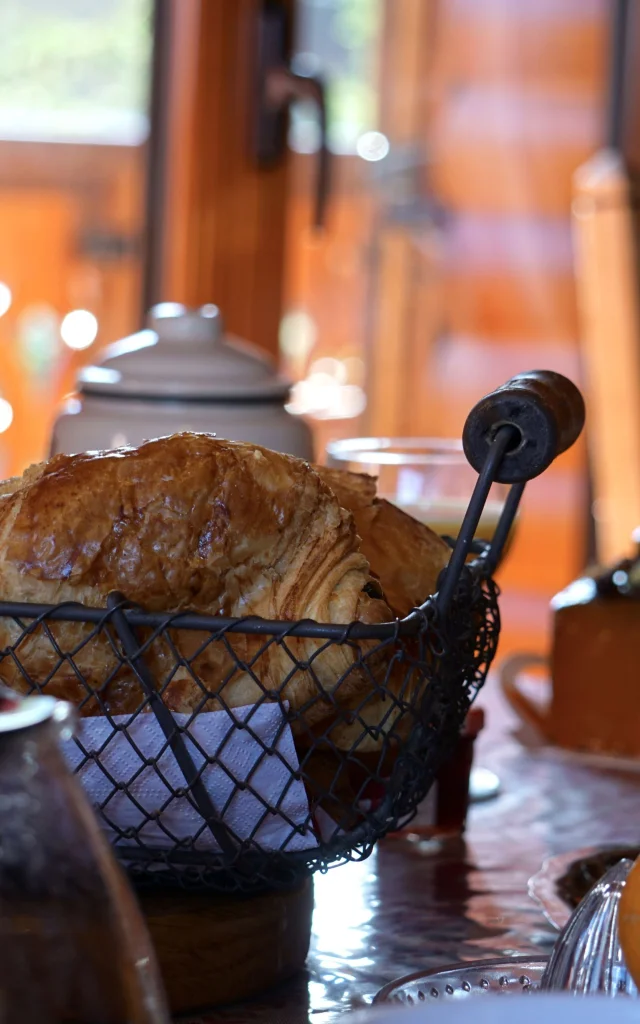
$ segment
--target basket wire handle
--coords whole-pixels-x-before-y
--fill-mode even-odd
[[[517,432],[513,427],[505,425],[499,429],[489,447],[487,456],[477,481],[467,509],[441,586],[436,599],[440,616],[445,615],[448,609],[468,555],[490,490],[495,478],[496,470],[502,460],[504,454],[517,437]],[[511,523],[505,521],[506,505],[499,524],[503,527],[504,537],[508,536]],[[521,496],[524,485],[522,485],[517,500]],[[510,520],[516,514],[514,507]],[[512,488],[510,494],[516,489]]]
[[[525,482],[511,485],[508,493],[488,550],[484,558],[486,575],[493,575],[499,564],[525,488]]]
[[[223,853],[232,858],[236,853],[236,846],[225,825],[218,820],[218,816],[202,778],[195,765],[183,737],[172,716],[155,687],[153,677],[149,668],[140,652],[140,647],[134,631],[126,619],[122,606],[127,603],[123,595],[117,592],[113,592],[108,595],[107,606],[111,613],[111,618],[126,655],[148,699],[151,708],[191,792],[199,812]]]

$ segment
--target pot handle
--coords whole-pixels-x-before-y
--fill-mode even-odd
[[[536,665],[548,665],[547,659],[539,655],[531,653],[513,654],[502,662],[497,671],[498,681],[504,695],[510,706],[524,723],[531,726],[542,735],[545,739],[549,740],[549,716],[524,694],[518,684],[518,679],[524,668]]]

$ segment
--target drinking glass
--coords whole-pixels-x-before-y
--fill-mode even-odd
[[[369,437],[334,441],[327,446],[328,465],[358,473],[366,473],[378,477],[378,496],[387,499],[443,536],[457,537],[477,477],[476,473],[466,460],[461,442],[454,439]],[[508,489],[505,485],[493,484],[476,532],[477,538],[490,542],[502,510]]]
[[[326,446],[328,466],[376,476],[378,496],[389,500],[442,536],[456,538],[478,476],[466,459],[461,442],[453,439],[369,437],[334,441]],[[476,539],[491,541],[508,492],[507,485],[493,484],[475,534]],[[469,798],[472,803],[494,798],[499,793],[500,781],[493,771],[480,767],[472,767],[469,780]],[[408,830],[419,833],[420,828],[414,824]],[[513,527],[505,548],[506,554],[513,532]]]

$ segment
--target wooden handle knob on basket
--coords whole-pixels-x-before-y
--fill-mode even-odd
[[[503,483],[523,482],[541,474],[557,456],[572,446],[582,431],[585,418],[584,400],[578,388],[566,377],[551,371],[535,370],[517,376],[482,399],[471,411],[466,421],[463,433],[463,444],[466,457],[476,471],[480,472],[486,459],[489,446],[502,426],[514,427],[513,441],[503,457],[496,476],[497,481]]]

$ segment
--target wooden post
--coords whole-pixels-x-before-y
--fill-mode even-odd
[[[276,353],[282,302],[287,174],[287,159],[268,169],[258,168],[251,149],[251,121],[255,103],[256,31],[263,0],[160,0],[169,27],[165,34],[166,100],[156,115],[155,132],[162,137],[162,184],[154,215],[162,225],[156,242],[155,281],[149,292],[151,301],[179,301],[192,305],[214,302],[220,306],[228,329]],[[293,11],[293,0],[284,0],[288,10]]]
[[[416,296],[416,273],[423,258],[417,251],[409,226],[383,223],[378,232],[369,359],[369,404],[367,412],[367,431],[373,434],[397,435],[406,430],[407,399],[412,368],[413,331],[418,327],[410,322]],[[425,78],[430,47],[429,28],[431,23],[433,0],[387,0],[385,7],[385,24],[381,88],[381,129],[388,136],[392,147],[415,144],[424,134]],[[421,336],[425,349],[431,340],[429,325],[424,324]]]
[[[574,219],[578,297],[581,316],[581,340],[585,367],[588,435],[596,505],[596,540],[599,559],[607,563],[629,551],[631,531],[640,524],[640,309],[637,238],[631,199],[632,184],[619,153],[610,150],[601,152],[580,168],[575,177]]]

